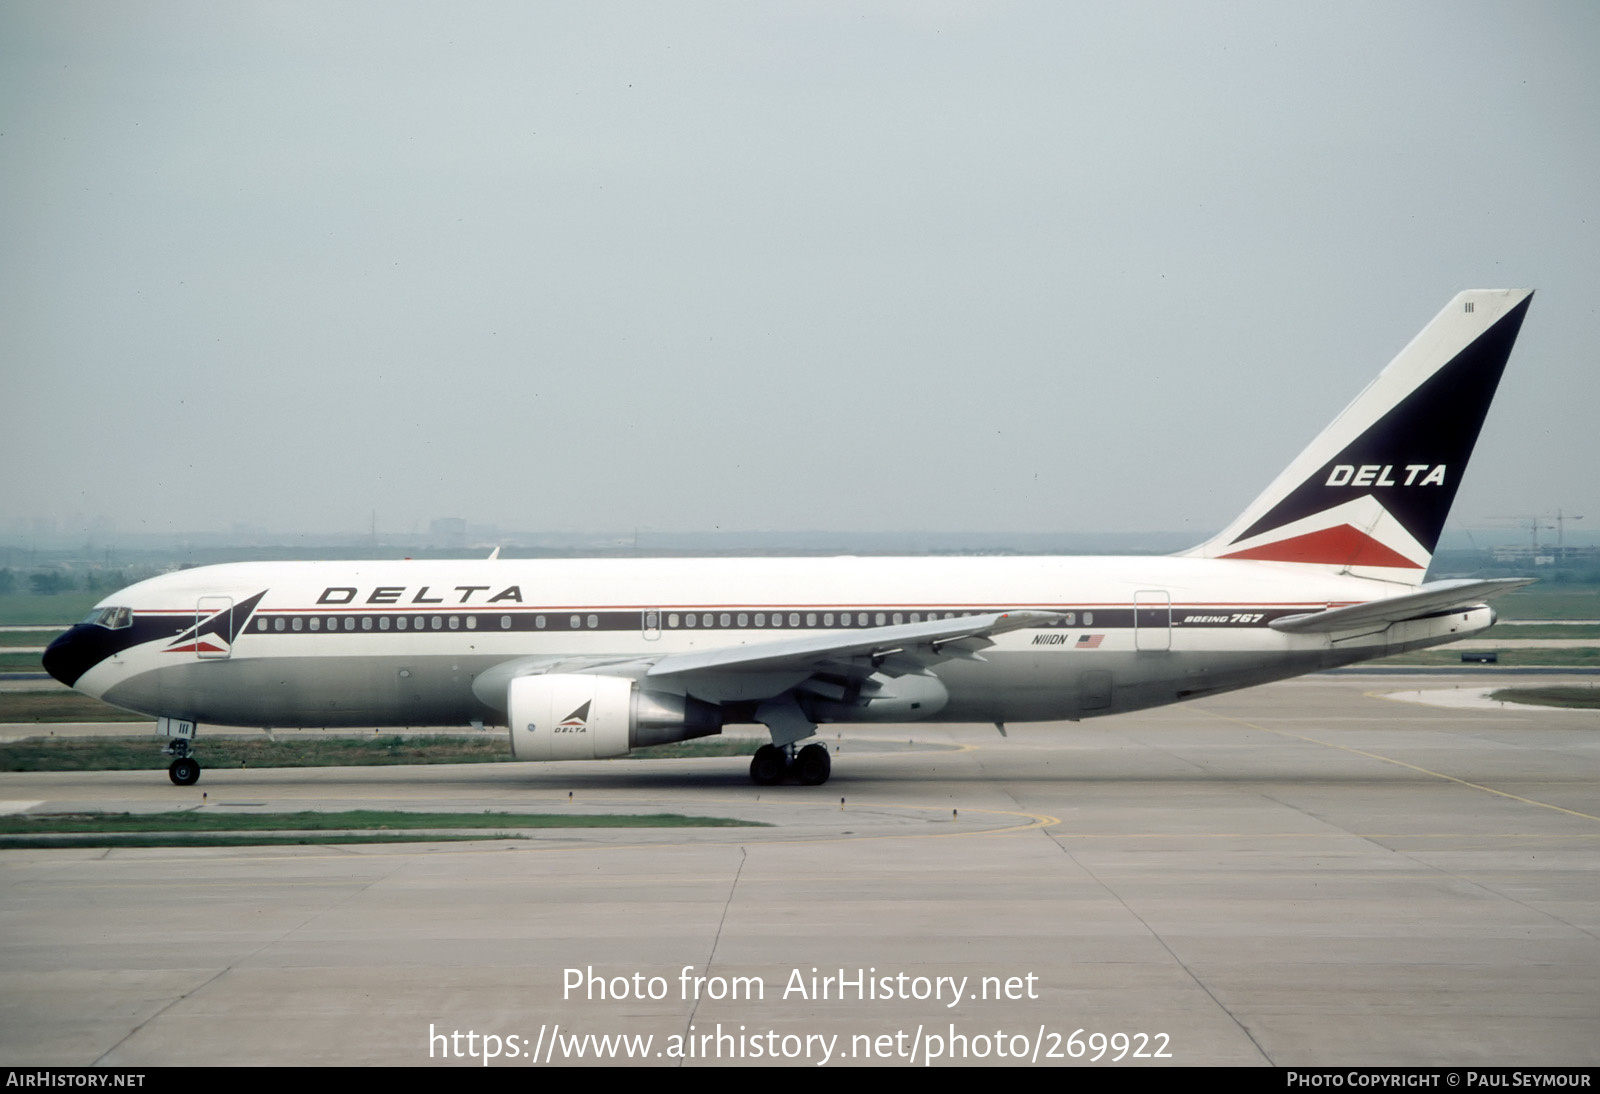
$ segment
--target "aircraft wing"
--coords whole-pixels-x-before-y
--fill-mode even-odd
[[[1281,632],[1293,634],[1334,632],[1403,621],[1429,615],[1446,613],[1454,608],[1477,604],[1533,582],[1532,578],[1475,580],[1467,579],[1441,581],[1425,584],[1410,592],[1395,597],[1305,614],[1283,617],[1269,622],[1270,627]]]
[[[650,667],[646,675],[652,678],[678,677],[701,672],[807,672],[856,668],[864,674],[880,671],[890,676],[914,671],[950,658],[976,658],[978,651],[993,644],[989,637],[1019,629],[1045,626],[1062,618],[1057,613],[1042,611],[1010,611],[907,624],[882,626],[860,631],[801,638],[794,638],[665,656]]]
[[[977,652],[993,644],[990,637],[1013,630],[1049,625],[1062,617],[1046,611],[1013,611],[882,627],[810,637],[781,639],[666,656],[657,660],[636,656],[597,657],[552,655],[517,658],[503,662],[476,676],[471,687],[481,700],[497,709],[504,709],[507,687],[514,678],[526,675],[565,674],[597,674],[633,677],[643,685],[646,678],[693,689],[696,675],[748,675],[752,699],[781,693],[816,672],[862,680],[875,674],[892,677],[918,672],[941,661],[957,658],[981,660]]]

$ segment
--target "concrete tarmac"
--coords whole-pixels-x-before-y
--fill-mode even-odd
[[[828,785],[753,788],[739,759],[303,770],[207,770],[198,787],[174,788],[160,771],[0,775],[0,797],[14,810],[278,810],[390,807],[425,810],[709,813],[768,822],[760,829],[559,830],[475,843],[227,849],[28,849],[0,853],[0,1061],[9,1064],[480,1064],[487,1044],[498,1066],[589,1062],[794,1064],[1090,1062],[1276,1065],[1596,1065],[1600,1059],[1600,717],[1591,711],[1435,707],[1381,697],[1394,690],[1453,686],[1450,679],[1322,676],[1080,725],[905,727],[845,730]]]

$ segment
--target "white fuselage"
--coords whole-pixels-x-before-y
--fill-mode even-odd
[[[1285,634],[1267,626],[1273,619],[1386,598],[1408,590],[1394,584],[1272,563],[1187,557],[839,558],[783,559],[501,560],[250,563],[204,567],[163,575],[120,591],[104,603],[131,609],[132,625],[73,682],[79,690],[146,714],[217,724],[288,727],[503,724],[506,666],[557,673],[569,659],[587,671],[635,677],[662,656],[997,611],[1036,609],[1060,614],[1051,625],[1001,634],[975,658],[955,659],[932,668],[948,699],[911,714],[891,703],[818,717],[818,721],[1008,721],[1074,719],[1154,706],[1461,638],[1490,626],[1494,615],[1483,606],[1345,633]],[[681,687],[696,700],[732,705],[782,684],[732,672],[700,674]]]

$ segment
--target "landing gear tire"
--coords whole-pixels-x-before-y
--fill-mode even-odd
[[[800,750],[794,761],[793,771],[799,783],[803,785],[820,785],[826,782],[831,772],[831,757],[826,745],[818,743],[809,745]]]
[[[174,784],[181,786],[191,786],[199,781],[201,768],[197,761],[189,757],[183,757],[173,761],[169,768],[169,777]]]
[[[752,758],[750,766],[750,778],[758,785],[773,785],[779,783],[787,773],[788,763],[783,750],[769,744],[759,748]]]

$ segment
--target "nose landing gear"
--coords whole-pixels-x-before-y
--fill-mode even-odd
[[[191,786],[198,782],[201,772],[201,766],[192,754],[192,747],[188,738],[179,737],[174,739],[163,748],[163,754],[175,757],[168,768],[169,778],[174,784],[180,786]]]

